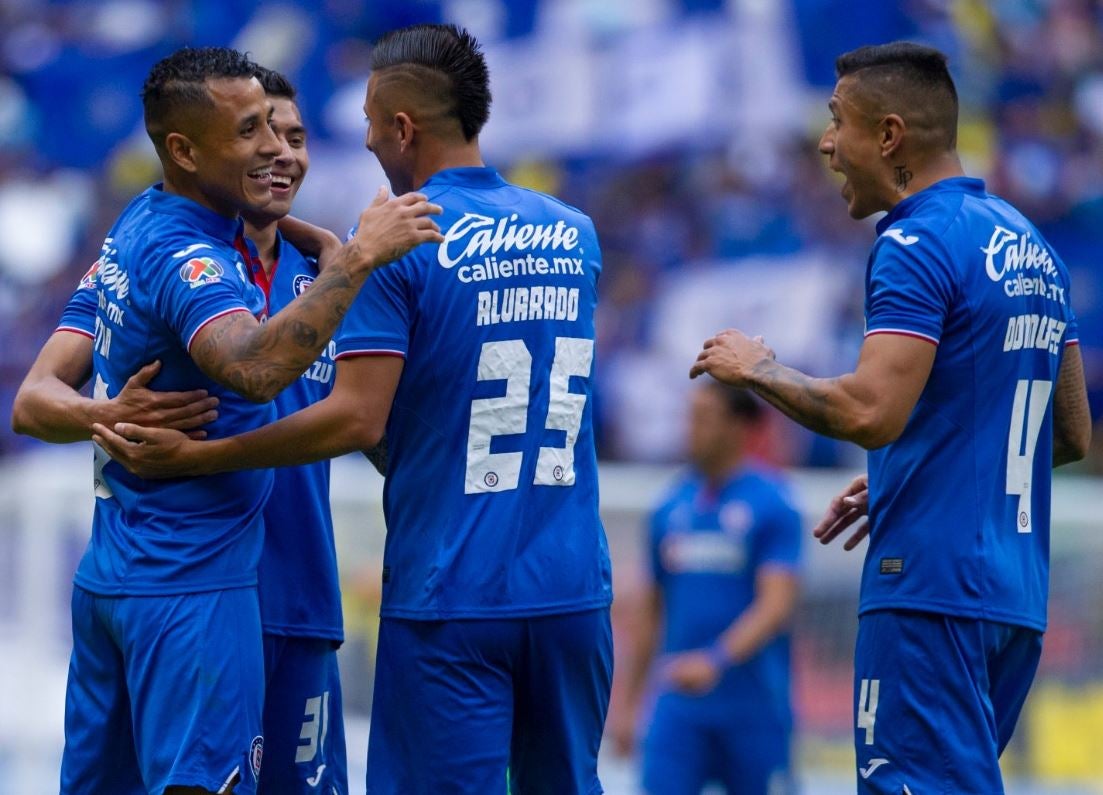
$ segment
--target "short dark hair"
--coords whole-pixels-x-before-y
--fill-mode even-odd
[[[938,49],[906,41],[898,41],[880,45],[864,46],[841,55],[835,60],[837,78],[853,76],[876,95],[875,99],[884,111],[897,113],[910,124],[929,133],[931,145],[952,149],[956,146],[958,114],[958,95],[948,68],[948,57]]]
[[[282,98],[295,101],[297,92],[288,78],[280,72],[263,66],[259,66],[255,75],[268,96]]]
[[[710,380],[705,383],[722,397],[728,414],[749,423],[757,421],[763,415],[763,408],[761,403],[749,390],[731,386],[715,380]]]
[[[422,24],[398,29],[385,34],[376,44],[371,55],[372,72],[407,67],[425,90],[446,95],[435,97],[445,101],[449,114],[458,120],[465,140],[469,141],[478,135],[488,119],[491,100],[488,69],[480,44],[469,32],[454,25]],[[432,75],[425,75],[424,70],[447,78],[442,86],[434,88]]]
[[[259,67],[245,54],[233,49],[221,47],[190,48],[185,46],[155,64],[147,77],[141,93],[146,130],[158,151],[162,150],[165,136],[170,132],[169,127],[177,123],[182,111],[211,108],[214,104],[206,86],[206,80],[228,78],[250,78],[257,74]]]

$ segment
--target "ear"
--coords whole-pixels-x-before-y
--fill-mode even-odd
[[[412,146],[415,133],[415,126],[411,117],[406,112],[399,112],[395,114],[394,123],[398,136],[400,150],[404,150]]]
[[[878,126],[878,137],[881,154],[883,158],[890,158],[898,153],[903,144],[907,129],[905,121],[897,114],[889,114],[882,119]]]
[[[188,173],[194,173],[198,170],[196,150],[195,144],[186,136],[180,133],[173,132],[167,135],[165,141],[165,149],[171,161]]]

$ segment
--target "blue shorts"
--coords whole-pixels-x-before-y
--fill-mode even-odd
[[[367,768],[368,795],[506,795],[508,767],[512,795],[590,795],[603,792],[597,776],[597,757],[609,700],[613,658],[608,608],[571,614],[495,620],[416,621],[385,618],[381,621]]]
[[[728,793],[743,795],[780,795],[795,792],[791,774],[790,728],[756,721],[733,719],[729,714],[718,720],[713,714],[703,714],[692,701],[695,697],[676,694],[663,694],[658,699],[642,745],[642,770],[643,790],[649,795],[699,795],[709,781],[719,781]]]
[[[998,759],[1011,736],[1036,671],[1041,653],[1042,633],[1030,629],[995,622],[928,613],[901,611],[877,611],[860,616],[855,665],[855,738],[859,793],[948,792],[962,795],[1003,793],[1003,788]]]
[[[333,641],[316,638],[296,638],[265,634],[264,653],[266,687],[263,718],[265,753],[258,789],[261,795],[347,795],[348,789],[344,725],[336,649]]]
[[[99,597],[75,586],[72,600],[73,644],[66,695],[65,736],[60,789],[62,795],[147,795],[160,795],[167,786],[189,786],[244,795],[254,794],[263,751],[261,720],[264,687],[260,616],[255,589],[248,588],[173,596]]]

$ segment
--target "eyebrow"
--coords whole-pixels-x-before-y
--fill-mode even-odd
[[[259,114],[253,113],[246,117],[239,120],[238,126],[241,127],[245,126],[250,123],[255,123],[259,122]]]

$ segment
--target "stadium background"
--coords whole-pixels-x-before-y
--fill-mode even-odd
[[[963,102],[959,144],[967,170],[1028,213],[1071,268],[1094,418],[1103,416],[1103,276],[1097,260],[1103,231],[1103,2],[1088,0],[850,0],[463,0],[246,2],[242,0],[0,0],[0,405],[7,416],[19,382],[125,200],[157,178],[156,160],[141,128],[138,90],[151,63],[183,44],[230,44],[294,78],[311,136],[312,171],[298,198],[298,214],[337,230],[345,230],[384,179],[373,158],[363,150],[362,100],[371,40],[392,27],[419,21],[455,21],[486,42],[495,101],[483,141],[487,160],[515,181],[557,194],[595,217],[605,257],[598,325],[597,401],[605,515],[615,559],[618,656],[633,652],[626,640],[642,570],[641,518],[671,476],[680,456],[688,367],[704,337],[730,324],[765,336],[783,361],[822,375],[852,367],[861,337],[862,277],[873,224],[851,222],[815,144],[826,120],[835,54],[861,44],[910,37],[947,50]],[[71,575],[88,533],[90,453],[84,445],[58,450],[12,435],[3,422],[0,444],[0,792],[56,792]],[[1103,492],[1099,441],[1088,461],[1057,478],[1051,623],[1041,672],[1006,764],[1016,793],[1103,793]],[[858,557],[809,544],[805,590],[797,630],[799,745],[804,793],[846,792],[853,776],[849,701]],[[335,468],[334,492],[349,636],[343,655],[354,791],[360,791],[382,538],[377,478],[358,461],[343,460]],[[802,432],[775,415],[757,449],[772,463],[791,470],[809,523],[862,462],[860,450]],[[611,793],[632,792],[632,763],[605,756],[604,774]]]

